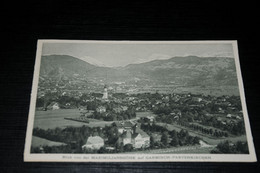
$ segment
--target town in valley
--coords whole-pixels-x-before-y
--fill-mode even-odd
[[[165,60],[158,60],[137,64],[132,64],[125,67],[117,68],[94,66],[67,55],[49,55],[42,58],[37,95],[32,136],[31,153],[104,153],[116,154],[138,153],[161,154],[186,153],[206,153],[249,154],[242,107],[239,93],[235,68],[233,59],[216,57],[202,58],[194,56],[182,57],[176,57]]]

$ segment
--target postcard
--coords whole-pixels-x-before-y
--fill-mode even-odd
[[[29,162],[181,162],[255,162],[256,158],[247,111],[238,53],[237,41],[118,41],[62,40],[38,40],[38,41],[29,114],[24,154],[24,161]]]

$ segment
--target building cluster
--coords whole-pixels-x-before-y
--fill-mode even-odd
[[[150,146],[150,137],[148,134],[138,127],[138,124],[135,124],[130,121],[123,121],[121,122],[116,122],[115,124],[119,134],[118,140],[115,142],[119,145],[126,146],[124,145],[130,144],[134,149],[147,148]],[[82,146],[82,149],[85,150],[89,149],[90,150],[97,150],[105,146],[105,141],[102,137],[98,136],[90,136],[87,140],[86,144]],[[108,147],[105,148],[113,148],[108,146]]]
[[[150,137],[147,133],[140,129],[137,124],[134,124],[130,121],[127,121],[123,122],[118,122],[117,121],[116,126],[120,135],[118,141],[116,141],[120,144],[123,144],[124,146],[128,144],[130,144],[134,147],[133,148],[139,149],[140,148],[148,148],[150,145]]]

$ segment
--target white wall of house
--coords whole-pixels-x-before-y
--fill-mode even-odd
[[[54,110],[60,109],[59,105],[56,103],[52,106],[53,111]]]
[[[123,141],[123,145],[130,144],[131,144],[131,138],[124,138]]]
[[[144,141],[141,135],[139,133],[136,137],[136,138],[133,139],[133,144],[134,148],[140,148],[144,145]]]

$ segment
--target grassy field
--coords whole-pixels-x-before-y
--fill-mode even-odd
[[[32,136],[32,145],[33,147],[48,146],[54,146],[67,145],[64,143],[51,141],[46,139],[34,136]]]
[[[89,119],[90,123],[86,123],[68,120],[67,120],[63,118],[70,117],[79,117],[80,115],[79,110],[75,109],[59,109],[59,110],[37,111],[36,110],[35,116],[34,127],[38,127],[44,129],[53,129],[57,127],[64,128],[68,127],[69,126],[80,127],[84,125],[91,127],[103,127],[111,125],[114,121],[102,121],[94,119]],[[211,145],[216,145],[220,142],[225,140],[229,140],[233,142],[235,142],[239,140],[242,141],[246,141],[246,136],[244,135],[235,137],[221,138],[216,139],[196,132],[189,129],[186,130],[188,130],[190,135],[193,136],[198,136],[202,138],[205,142]],[[174,130],[179,131],[182,129],[187,129],[177,125],[175,125],[163,123],[157,123],[157,124],[162,126],[166,126],[169,131]],[[134,119],[136,119],[147,116],[157,116],[151,112],[137,112],[137,118]]]
[[[68,127],[69,126],[80,127],[84,125],[91,127],[103,127],[111,125],[114,121],[104,121],[93,119],[87,119],[91,122],[88,123],[80,122],[69,120],[63,119],[66,118],[76,118],[80,116],[80,113],[78,109],[60,109],[56,110],[38,111],[35,112],[34,128],[35,127],[36,127],[44,129],[53,129],[57,127],[64,128]],[[132,120],[136,120],[141,117],[152,116],[157,116],[151,112],[138,112],[137,111],[136,116],[137,117]]]
[[[80,115],[79,110],[77,109],[60,109],[58,110],[36,111],[35,115],[34,126],[35,127],[36,127],[44,129],[53,129],[57,127],[64,128],[68,127],[69,126],[80,127],[84,125],[92,127],[98,127],[96,126],[104,127],[105,125],[109,125],[113,122],[107,122],[94,119],[89,119],[90,122],[88,123],[74,121],[63,119],[68,117],[72,118],[73,117],[79,117]]]
[[[79,127],[85,125],[91,127],[103,127],[111,125],[114,121],[103,121],[95,119],[87,119],[91,122],[88,123],[80,122],[69,120],[63,119],[66,118],[76,118],[80,116],[80,113],[78,109],[59,109],[57,110],[37,111],[35,112],[35,116],[34,127],[38,127],[44,129],[53,129],[57,127],[64,128],[68,127],[69,126]],[[157,116],[151,112],[138,112],[137,111],[136,116],[137,117],[132,120],[136,120],[142,117],[151,116]]]

